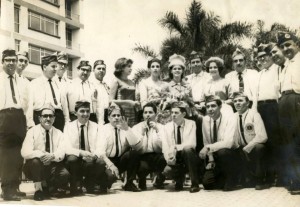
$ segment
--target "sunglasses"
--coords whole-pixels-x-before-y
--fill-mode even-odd
[[[28,62],[28,60],[22,59],[18,59],[19,62],[23,63],[23,61],[26,65]]]
[[[47,118],[54,118],[55,116],[56,115],[48,114],[44,114],[42,115],[41,116],[41,117],[46,119]]]
[[[11,62],[15,63],[17,60],[18,59],[4,59],[4,61],[8,63]]]

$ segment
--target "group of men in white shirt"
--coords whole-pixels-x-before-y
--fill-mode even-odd
[[[176,181],[175,190],[182,191],[186,172],[190,174],[191,184],[190,193],[198,192],[201,181],[206,189],[221,189],[228,191],[237,189],[238,185],[254,187],[258,190],[265,189],[277,179],[294,194],[300,190],[300,179],[298,173],[300,166],[300,120],[299,107],[300,75],[297,69],[300,65],[297,38],[289,33],[279,32],[277,44],[259,45],[256,57],[261,70],[257,72],[246,68],[246,57],[238,48],[233,55],[233,66],[235,70],[227,74],[229,99],[225,102],[215,95],[207,96],[204,102],[207,115],[203,117],[199,157],[196,151],[200,135],[196,131],[199,126],[192,120],[186,119],[188,105],[183,102],[174,103],[171,108],[172,121],[163,126],[155,121],[156,105],[146,104],[143,108],[144,121],[130,129],[127,124],[121,108],[113,104],[109,106],[109,87],[103,81],[106,71],[106,64],[101,59],[95,62],[93,68],[88,61],[81,61],[78,67],[78,77],[68,81],[63,75],[68,63],[66,55],[61,53],[43,57],[41,62],[42,76],[30,82],[21,74],[28,63],[28,53],[16,54],[14,50],[5,50],[2,54],[2,62],[4,72],[0,73],[1,84],[0,97],[5,97],[0,100],[0,169],[2,184],[2,197],[6,200],[18,200],[25,194],[19,191],[23,160],[25,158],[24,172],[27,177],[35,182],[35,200],[42,200],[50,194],[64,194],[69,180],[71,196],[81,195],[83,185],[88,193],[106,193],[122,172],[127,172],[125,190],[137,192],[147,189],[146,176],[153,171],[156,176],[155,188],[163,188],[165,177],[171,177]],[[197,92],[195,86],[208,75],[202,68],[202,59],[196,55],[191,61],[191,67],[198,70],[188,77],[192,91]],[[237,113],[225,113],[221,110],[223,104],[231,104]],[[138,175],[139,187],[133,183]],[[204,174],[200,173],[203,165],[206,169]],[[89,78],[93,69],[95,78]],[[278,167],[281,163],[284,167],[282,171]],[[27,126],[28,131],[23,144]],[[255,180],[250,180],[253,173]],[[235,166],[243,166],[241,170]]]

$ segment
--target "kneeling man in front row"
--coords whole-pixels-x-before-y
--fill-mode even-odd
[[[237,155],[236,150],[232,149],[234,141],[234,133],[236,124],[232,113],[222,113],[221,110],[222,106],[222,102],[218,96],[211,95],[207,97],[205,101],[205,105],[207,110],[207,115],[203,119],[202,129],[204,146],[200,152],[199,156],[207,161],[206,171],[203,177],[203,184],[204,188],[208,190],[217,189],[222,189],[222,188],[226,191],[233,190],[235,186],[236,172],[235,165],[237,164],[232,161]]]
[[[165,188],[164,187],[165,176],[162,173],[166,165],[166,162],[162,153],[162,139],[164,139],[164,129],[162,124],[157,123],[155,119],[156,117],[157,109],[155,105],[151,103],[147,103],[143,108],[143,115],[144,121],[132,127],[132,129],[141,140],[143,148],[142,149],[142,153],[140,161],[140,166],[138,172],[139,183],[139,187],[142,191],[147,189],[146,182],[146,178],[149,173],[154,172],[156,173],[155,183],[152,185],[156,188],[161,189]]]
[[[61,131],[52,126],[55,119],[55,109],[51,104],[43,106],[39,118],[41,123],[33,127],[28,131],[21,150],[22,155],[26,161],[24,168],[24,172],[26,177],[34,181],[35,191],[34,200],[41,201],[50,194],[56,193],[59,188],[63,194],[63,190],[67,188],[69,177],[69,172],[64,168],[63,160],[65,155],[63,135]]]
[[[242,172],[241,171],[244,180],[243,187],[251,187],[255,185],[255,190],[260,190],[264,189],[268,187],[265,183],[265,176],[266,170],[264,161],[265,157],[265,144],[267,140],[267,136],[264,124],[262,119],[259,113],[253,109],[249,109],[249,105],[250,103],[248,97],[241,93],[237,92],[233,94],[233,101],[236,111],[235,116],[236,122],[234,142],[238,149],[240,157]],[[254,174],[254,177],[250,176]]]
[[[138,192],[142,191],[132,182],[136,179],[137,172],[139,165],[140,157],[139,153],[141,152],[142,148],[141,142],[138,137],[134,134],[132,130],[128,125],[126,119],[123,115],[122,110],[118,105],[112,104],[108,109],[108,118],[110,123],[106,124],[100,128],[101,132],[99,135],[98,142],[99,155],[102,160],[102,166],[106,167],[106,170],[102,171],[100,178],[101,178],[100,183],[101,188],[105,189],[109,189],[114,182],[119,178],[119,173],[127,171],[126,178],[127,182],[124,187],[125,192],[126,191]]]
[[[79,195],[83,193],[82,187],[84,186],[87,192],[92,194],[101,193],[101,189],[96,189],[97,180],[100,174],[101,169],[100,160],[96,155],[96,146],[99,131],[98,126],[95,122],[89,121],[90,115],[90,104],[87,100],[82,100],[75,103],[75,111],[77,119],[66,125],[64,129],[64,133],[66,145],[66,165],[69,171],[71,176],[70,183],[70,189],[71,195]],[[101,133],[105,133],[104,131]]]
[[[199,185],[199,175],[198,175],[200,160],[196,153],[195,149],[196,145],[196,125],[194,121],[183,118],[186,116],[187,112],[188,105],[184,102],[176,102],[172,104],[171,110],[172,122],[167,123],[165,126],[165,136],[163,140],[163,150],[164,156],[167,162],[167,166],[165,169],[164,173],[171,176],[176,182],[175,186],[175,190],[178,191],[183,190],[183,185],[186,171],[188,171],[191,179],[192,184],[190,190],[191,193],[197,192],[200,190]]]

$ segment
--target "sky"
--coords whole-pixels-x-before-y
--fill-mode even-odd
[[[172,11],[176,13],[183,22],[185,20],[186,12],[192,1],[193,0],[82,0],[83,7],[81,12],[82,16],[81,20],[84,25],[84,29],[82,33],[81,40],[82,45],[81,47],[86,59],[93,63],[96,59],[103,59],[107,65],[107,77],[110,78],[114,70],[114,64],[118,58],[125,57],[134,60],[133,69],[140,68],[146,68],[147,63],[147,59],[140,55],[132,51],[136,44],[148,45],[158,53],[161,44],[164,39],[169,36],[168,30],[164,29],[158,24],[158,20],[164,16],[167,11]],[[254,23],[259,19],[263,20],[268,27],[275,22],[281,23],[294,28],[300,28],[300,23],[299,18],[300,4],[300,0],[205,0],[201,0],[203,7],[206,11],[211,11],[220,16],[223,23],[238,21],[245,21]]]

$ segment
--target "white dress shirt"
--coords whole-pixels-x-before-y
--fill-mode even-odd
[[[14,90],[15,96],[17,103],[14,103],[12,95],[12,92],[10,83],[10,79],[8,74],[4,72],[3,71],[0,75],[0,98],[0,109],[13,108],[21,109],[22,107],[22,101],[23,99],[21,95],[25,95],[21,93],[23,93],[23,91],[27,91],[20,88],[22,87],[26,88],[26,86],[24,86],[23,87],[21,78],[17,75],[16,74],[12,75],[13,86]]]
[[[164,129],[165,133],[164,138],[162,141],[163,147],[163,151],[165,159],[168,160],[169,158],[169,152],[176,148],[178,152],[179,151],[183,150],[184,147],[190,147],[195,149],[196,145],[196,125],[194,121],[186,119],[184,119],[184,123],[182,124],[180,129],[181,135],[181,144],[177,144],[177,126],[173,121],[168,123],[164,125]]]
[[[21,154],[24,159],[27,159],[40,158],[45,154],[46,150],[46,130],[40,125],[42,124],[39,124],[29,129],[27,133],[21,150]],[[55,162],[59,162],[63,160],[65,155],[65,147],[64,138],[62,132],[54,127],[50,127],[52,128],[49,130],[50,144],[50,151],[54,156],[54,160]]]
[[[215,152],[221,149],[225,149],[225,148],[229,149],[233,147],[234,143],[234,135],[236,124],[236,119],[233,115],[233,112],[231,115],[227,114],[223,114],[221,113],[220,117],[216,120],[217,138],[217,142],[214,143],[213,136],[213,130],[214,120],[208,116],[204,116],[202,126],[203,140],[204,146],[206,146],[210,148],[210,152]]]
[[[97,148],[97,154],[96,154],[98,157],[102,157],[108,166],[109,166],[113,165],[109,158],[117,156],[116,155],[116,143],[115,128],[109,123],[100,127],[100,129],[99,130],[103,133],[99,133]],[[126,131],[118,129],[118,139],[119,153],[118,157],[119,157],[124,153],[130,149],[130,147],[131,147],[139,152],[142,148],[141,141],[133,132],[131,128],[130,128]]]
[[[132,127],[133,132],[135,133],[137,137],[139,137],[142,143],[143,149],[142,153],[149,153],[153,152],[160,153],[162,152],[162,141],[164,134],[164,129],[162,124],[156,123],[156,125],[158,129],[158,131],[152,128],[150,128],[147,126],[147,130],[145,134],[143,134],[143,130],[145,125],[147,125],[146,122],[144,121],[142,122],[141,122]]]
[[[81,125],[82,125],[77,119],[67,124],[64,129],[64,137],[66,145],[66,154],[69,155],[74,155],[78,157],[79,157],[80,152],[82,151],[80,148],[81,138],[80,140],[81,132]],[[85,124],[84,129],[85,147],[85,151],[88,151],[94,154],[97,154],[96,150],[98,134],[99,132],[99,128],[97,124],[93,122],[89,121]]]
[[[244,142],[240,129],[240,120],[239,115],[236,111],[235,116],[237,121],[234,123],[236,123],[235,132],[235,138],[234,138],[236,147],[237,146],[246,146],[247,152],[249,153],[254,148],[256,144],[261,143],[265,143],[267,140],[267,136],[264,124],[262,119],[260,115],[257,111],[249,109],[243,113],[242,116],[242,121],[244,132],[244,136],[247,143]]]
[[[62,110],[64,115],[65,121],[66,122],[70,121],[69,120],[69,112],[68,110],[66,97],[64,93],[61,93],[55,81],[51,79],[51,83],[53,88],[57,104],[55,104],[50,85],[49,80],[43,75],[31,81],[29,87],[29,103],[27,115],[27,120],[29,120],[28,126],[34,126],[33,116],[33,112],[41,110],[44,105],[50,103],[51,103],[54,108]]]
[[[249,100],[254,101],[255,101],[256,95],[257,94],[256,91],[258,83],[258,73],[256,70],[252,69],[245,69],[242,73],[243,80],[244,84],[244,94],[248,96]],[[232,98],[234,92],[239,92],[239,82],[238,73],[235,71],[229,72],[231,73],[226,74],[225,79],[227,83],[226,83],[228,86],[228,92],[229,98]]]
[[[96,101],[94,97],[95,97],[95,90],[94,86],[89,80],[83,81],[79,78],[75,78],[72,82],[73,83],[68,84],[66,91],[66,94],[68,102],[68,108],[70,113],[75,113],[75,104],[76,102],[84,99],[90,102],[91,106],[91,113],[95,113],[94,107],[95,107],[93,103]]]
[[[96,91],[95,98],[97,100],[96,113],[99,125],[104,125],[104,110],[108,108],[109,104],[109,92],[110,90],[108,86],[104,81],[100,82],[100,81],[96,79],[93,83]]]
[[[279,87],[279,81],[280,69],[278,65],[274,64],[270,67],[271,68],[261,70],[258,75],[259,77],[257,92],[257,100],[260,101],[272,99],[278,100],[279,96],[280,98]]]
[[[198,102],[202,100],[201,99],[203,93],[203,89],[207,82],[211,77],[210,74],[204,71],[202,71],[198,74],[194,74],[196,73],[191,74],[186,77],[187,78],[187,82],[191,88],[193,100]]]
[[[300,92],[300,52],[298,52],[294,57],[293,59],[289,60],[289,64],[284,68],[282,72],[281,83],[281,92],[289,90],[293,90],[297,93],[299,94]]]

